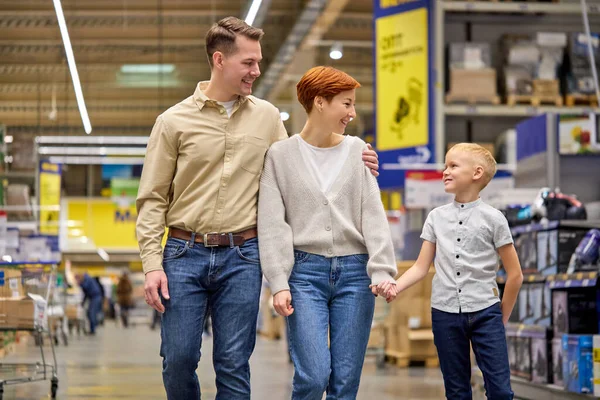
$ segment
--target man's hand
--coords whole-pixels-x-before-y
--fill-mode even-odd
[[[378,171],[379,167],[379,162],[377,153],[373,150],[371,145],[367,144],[369,150],[365,150],[362,154],[362,158],[366,165],[371,171],[371,173],[376,177],[380,175]]]
[[[290,290],[284,290],[277,293],[273,296],[273,304],[276,311],[280,316],[286,317],[292,314],[294,310],[291,304],[292,298]]]
[[[164,313],[165,309],[161,301],[158,290],[161,291],[163,298],[169,299],[168,284],[167,277],[163,270],[149,271],[145,276],[145,299],[147,304],[160,313]]]

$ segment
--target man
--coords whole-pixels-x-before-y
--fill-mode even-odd
[[[267,150],[272,143],[288,137],[276,107],[251,95],[253,82],[260,76],[262,30],[250,26],[240,19],[228,17],[213,25],[206,35],[206,48],[211,70],[211,81],[200,82],[194,94],[158,117],[150,137],[136,205],[138,209],[137,234],[145,274],[145,294],[147,303],[163,314],[161,329],[164,385],[169,399],[200,399],[200,386],[195,372],[199,360],[203,326],[209,306],[212,319],[214,340],[213,359],[216,374],[217,400],[250,399],[250,383],[249,360],[255,345],[257,318],[262,277],[259,261],[256,227],[259,180]],[[364,155],[367,167],[377,170],[377,158],[373,150]],[[161,245],[165,227],[169,227],[169,236],[163,252]]]
[[[80,286],[84,294],[84,298],[82,302],[82,306],[88,300],[87,316],[89,321],[90,329],[90,335],[95,335],[98,322],[98,316],[102,309],[102,305],[103,295],[101,286],[97,281],[86,273],[82,274],[77,274],[75,277],[77,282]]]

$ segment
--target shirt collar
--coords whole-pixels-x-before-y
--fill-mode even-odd
[[[463,209],[463,210],[472,208],[477,206],[482,202],[481,198],[476,199],[478,200],[472,202],[466,203],[461,203],[454,200],[453,203],[456,208]]]
[[[208,86],[210,81],[202,81],[197,84],[196,89],[194,93],[193,98],[200,110],[202,110],[206,104],[210,104],[215,105],[219,103],[214,100],[209,99],[204,92]],[[244,96],[238,96],[238,101],[240,105],[244,103],[249,100],[254,104],[254,100],[250,97]]]

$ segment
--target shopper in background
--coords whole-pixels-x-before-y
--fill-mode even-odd
[[[256,225],[258,188],[266,151],[271,144],[288,136],[277,109],[266,101],[251,96],[253,83],[260,76],[261,49],[260,42],[263,32],[234,17],[228,17],[213,25],[206,35],[206,50],[211,69],[211,81],[199,83],[193,95],[158,116],[149,140],[137,200],[137,233],[145,277],[146,302],[163,314],[161,328],[164,385],[169,399],[196,399],[200,397],[200,386],[195,372],[200,358],[202,332],[208,306],[211,314],[214,340],[213,355],[218,400],[250,399],[249,359],[254,349],[262,275],[260,266]],[[372,168],[377,168],[375,152],[364,155]],[[161,244],[165,229],[169,226],[169,236],[163,251]]]
[[[344,135],[346,126],[355,116],[355,89],[361,85],[346,73],[330,67],[315,67],[308,71],[297,85],[298,98],[308,114],[308,120],[300,133],[273,145],[268,151],[260,184],[258,217],[259,245],[262,268],[271,288],[275,310],[287,319],[291,355],[295,369],[292,399],[320,400],[326,390],[328,399],[356,399],[374,311],[374,294],[369,286],[393,281],[397,271],[391,234],[376,179],[363,164],[362,155],[367,146],[360,138]]]
[[[488,399],[513,399],[504,326],[507,322],[515,304],[523,279],[521,268],[506,218],[500,211],[484,203],[479,195],[496,173],[496,163],[490,152],[479,145],[468,143],[454,145],[447,153],[443,181],[446,192],[456,195],[453,203],[437,208],[429,213],[422,232],[423,245],[417,260],[413,266],[398,279],[395,285],[385,282],[377,286],[378,293],[388,296],[399,293],[423,279],[427,274],[434,257],[436,274],[433,281],[431,302],[433,331],[448,399],[472,399],[471,380],[470,347],[472,346],[478,365],[482,372]],[[496,279],[498,264],[498,254],[507,273],[507,279],[501,302]]]
[[[84,298],[81,305],[84,306],[85,302],[88,301],[87,315],[89,322],[91,335],[95,335],[98,322],[98,316],[102,309],[102,299],[103,301],[102,289],[97,281],[86,273],[76,275],[76,280],[83,292]]]
[[[129,311],[133,306],[133,286],[129,276],[128,272],[124,272],[121,276],[117,285],[116,291],[117,297],[117,302],[119,305],[121,315],[121,319],[124,327],[127,328],[129,325]]]

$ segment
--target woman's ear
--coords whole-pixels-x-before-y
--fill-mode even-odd
[[[323,97],[319,96],[315,96],[315,97],[313,101],[314,110],[315,108],[318,112],[322,112],[323,108],[323,104],[324,100]]]

